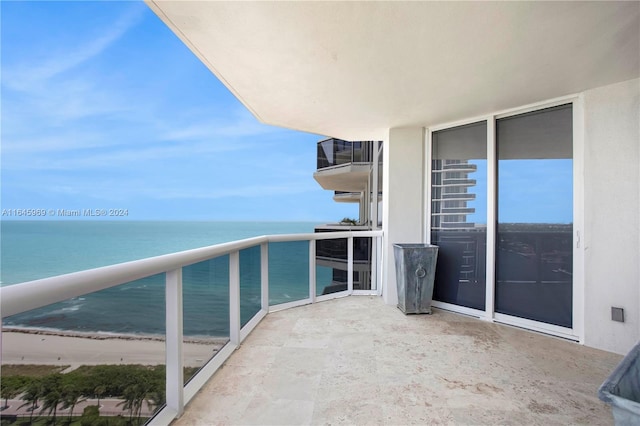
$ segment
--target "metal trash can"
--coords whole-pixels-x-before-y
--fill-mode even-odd
[[[640,425],[640,341],[630,351],[612,373],[598,389],[598,395],[600,399],[611,406],[614,419],[615,425],[619,426],[634,425]]]
[[[419,313],[431,314],[431,304],[432,300],[438,247],[430,244],[416,243],[394,244],[394,251],[398,299],[398,307],[404,314]]]

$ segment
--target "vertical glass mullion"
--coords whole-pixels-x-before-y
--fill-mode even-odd
[[[497,216],[497,161],[496,146],[495,117],[491,117],[487,122],[487,216],[486,257],[485,318],[493,320],[495,308],[495,284],[496,280],[495,273],[495,250],[496,238]]]

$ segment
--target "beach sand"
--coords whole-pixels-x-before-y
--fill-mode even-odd
[[[2,338],[2,364],[28,364],[69,365],[71,369],[84,365],[117,364],[131,364],[156,365],[165,363],[165,342],[158,336],[117,335],[63,332],[24,329],[3,329]],[[213,338],[209,339],[188,339],[183,345],[183,353],[184,365],[188,367],[199,367],[212,357],[227,341],[223,338]]]

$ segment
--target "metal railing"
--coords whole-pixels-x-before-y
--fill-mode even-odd
[[[165,280],[166,360],[166,405],[155,416],[149,424],[166,425],[183,413],[185,404],[189,402],[221,365],[269,312],[354,294],[353,286],[354,238],[370,238],[373,246],[382,248],[383,231],[348,231],[341,232],[273,235],[257,237],[103,267],[1,287],[0,298],[3,323],[5,318],[69,299],[89,294],[155,275],[164,274]],[[195,374],[187,384],[183,386],[183,286],[182,277],[183,267],[227,255],[229,259],[229,342]],[[304,242],[309,243],[309,289],[307,298],[270,306],[269,301],[269,243]],[[347,239],[348,286],[346,291],[317,296],[316,283],[316,240]],[[240,250],[260,247],[260,309],[242,326],[240,314]],[[373,277],[381,277],[381,248],[371,263]],[[378,290],[372,290],[368,294],[380,294]]]

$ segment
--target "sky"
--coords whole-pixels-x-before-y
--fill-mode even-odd
[[[23,2],[1,1],[1,198],[2,220],[15,219],[15,209],[34,209],[47,212],[43,219],[64,219],[54,214],[60,210],[116,210],[125,215],[106,219],[151,220],[248,220],[333,222],[358,215],[357,204],[334,203],[332,191],[323,190],[312,177],[316,167],[316,143],[325,137],[260,124],[143,2],[106,1],[102,2]]]

